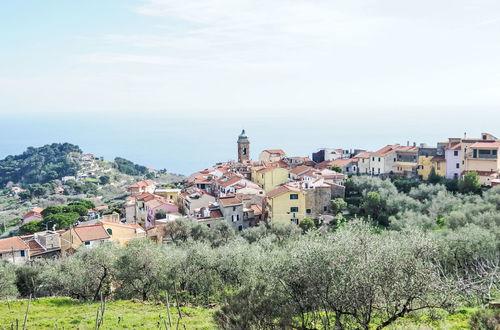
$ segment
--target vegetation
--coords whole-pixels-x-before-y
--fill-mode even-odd
[[[144,166],[136,164],[126,159],[120,157],[116,157],[114,161],[117,166],[118,170],[122,173],[135,176],[144,175],[148,174],[148,169]]]
[[[81,153],[80,147],[67,143],[54,143],[52,144],[43,146],[38,148],[30,147],[20,155],[13,156],[11,155],[0,161],[0,187],[5,185],[9,182],[25,184],[43,184],[62,177],[75,175],[79,168],[78,163],[69,156],[72,152]]]
[[[96,312],[101,304],[97,303],[85,303],[69,298],[44,298],[31,301],[27,323],[27,329],[95,329]],[[105,304],[104,323],[101,328],[108,329],[152,329],[165,328],[165,324],[169,325],[167,309],[164,304],[156,304],[127,301],[110,301]],[[181,311],[182,318],[179,323],[181,329],[206,329],[214,329],[215,325],[212,320],[213,310],[207,309],[182,306]],[[27,305],[27,300],[10,301],[10,303],[0,301],[0,329],[11,329],[11,324],[15,328],[17,318],[21,329]],[[179,317],[173,302],[171,304],[171,316],[172,328],[176,327]]]

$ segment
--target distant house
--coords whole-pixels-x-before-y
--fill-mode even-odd
[[[109,235],[112,242],[116,243],[120,246],[125,246],[129,244],[129,242],[135,239],[142,238],[146,237],[146,232],[140,225],[136,224],[126,224],[100,221],[100,223]]]
[[[82,226],[74,227],[64,232],[61,236],[61,251],[63,256],[74,253],[80,246],[94,247],[104,242],[107,242],[111,240],[110,236],[104,228],[102,224],[95,224],[97,225]]]
[[[7,260],[15,264],[23,264],[29,261],[29,246],[19,237],[11,237],[9,238],[0,239],[0,259]]]
[[[300,188],[296,188],[288,185],[282,185],[271,191],[267,195],[268,199],[269,215],[272,222],[294,223],[297,224],[306,217],[306,200],[305,193]]]
[[[371,165],[370,167],[371,161],[371,153],[369,152],[361,152],[353,157],[353,158],[358,160],[357,162],[358,172],[359,174],[364,175],[369,175],[371,171]]]
[[[227,197],[221,197],[218,201],[220,205],[220,209],[224,217],[225,221],[229,224],[236,230],[240,231],[249,226],[249,223],[244,221],[243,212],[243,204],[241,199],[236,196],[229,196]]]
[[[267,149],[269,150],[264,150],[260,153],[259,157],[259,161],[264,162],[276,162],[281,160],[285,158],[286,156],[285,152],[283,150],[279,149]]]
[[[155,192],[156,186],[155,182],[152,180],[145,180],[136,183],[129,186],[129,191],[132,197],[133,196],[139,195],[146,192],[153,194]]]
[[[462,152],[461,148],[460,139],[458,139],[449,142],[445,148],[445,154],[446,168],[445,175],[446,179],[459,179],[462,171]]]
[[[262,168],[254,168],[252,174],[252,181],[259,185],[263,189],[267,192],[273,190],[278,186],[287,182],[289,178],[289,172],[286,168],[276,167],[266,167]]]
[[[371,168],[370,174],[373,175],[392,174],[394,169],[394,165],[397,161],[396,153],[396,149],[400,147],[399,143],[392,145],[388,145],[372,153],[370,162]]]
[[[358,168],[357,163],[358,165],[358,159],[356,158],[351,158],[349,159],[337,159],[331,162],[331,166],[337,166],[341,168],[343,173],[347,175],[355,175],[359,174]]]
[[[320,163],[326,161],[332,161],[338,159],[343,158],[344,151],[343,149],[327,148],[323,148],[312,154],[312,160],[317,163]]]
[[[179,199],[179,207],[181,212],[186,215],[191,216],[193,215],[203,207],[207,207],[211,204],[215,203],[216,197],[202,190],[196,189],[188,189],[188,190],[180,194]]]
[[[43,210],[43,208],[41,208],[37,207],[29,211],[25,214],[24,214],[22,218],[23,220],[23,224],[25,224],[32,221],[38,221],[43,219],[43,217],[41,213]]]
[[[465,160],[465,173],[473,171],[477,172],[479,175],[479,180],[482,185],[491,186],[493,180],[500,178],[500,141],[495,142],[476,142],[469,147]]]
[[[61,246],[60,231],[45,231],[43,232],[38,232],[30,235],[22,236],[20,237],[30,248],[29,252],[30,260],[38,259],[43,258],[55,258],[61,256]]]
[[[172,203],[177,204],[178,202],[178,197],[181,193],[181,189],[163,188],[157,188],[153,194],[158,195],[164,197],[167,201],[171,201]]]

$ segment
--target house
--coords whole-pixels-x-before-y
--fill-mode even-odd
[[[314,166],[315,162],[312,161],[309,157],[295,156],[288,156],[283,159],[284,162],[288,164],[288,167],[293,168],[303,165]]]
[[[269,215],[271,222],[293,223],[298,224],[302,219],[306,218],[306,200],[305,193],[299,188],[293,187],[289,185],[281,185],[268,193],[267,197],[268,201]]]
[[[370,161],[371,159],[371,153],[369,152],[361,152],[354,156],[353,159],[357,159],[357,172],[358,174],[369,175],[371,171]]]
[[[178,201],[178,198],[181,192],[181,189],[167,188],[163,188],[159,189],[157,188],[154,192],[154,194],[160,196],[164,197],[167,201],[171,201],[173,203],[177,205]]]
[[[29,254],[30,260],[45,258],[58,258],[61,254],[61,242],[60,235],[62,231],[46,231],[42,232],[38,232],[30,235],[21,236],[21,238],[29,247]]]
[[[465,156],[465,169],[464,173],[472,171],[478,172],[479,180],[482,185],[491,186],[493,180],[500,178],[500,159],[499,155],[500,151],[500,140],[495,142],[477,142],[471,145],[468,149]]]
[[[247,188],[260,189],[259,185],[245,178],[238,174],[227,174],[214,181],[213,185],[212,190],[216,196],[221,196],[223,197],[229,195],[233,195],[240,189]]]
[[[189,188],[184,192],[180,194],[178,203],[181,213],[189,216],[193,216],[197,210],[199,210],[204,207],[208,207],[211,203],[212,204],[216,202],[216,197],[202,190],[198,189],[194,188]]]
[[[200,224],[206,225],[209,228],[220,222],[225,221],[225,217],[224,217],[218,204],[215,203],[201,208],[196,212],[192,218],[196,219],[196,221]]]
[[[286,156],[285,152],[283,150],[279,149],[267,149],[269,150],[264,150],[260,153],[259,157],[259,161],[264,162],[277,162],[285,158]]]
[[[355,175],[359,174],[358,165],[357,166],[358,160],[357,158],[351,158],[349,159],[337,159],[331,162],[331,166],[337,166],[341,168],[343,173],[347,175]]]
[[[417,147],[415,142],[411,147],[408,142],[408,146],[400,146],[395,149],[396,156],[396,160],[390,173],[393,174],[397,174],[404,177],[414,177],[417,175],[418,161],[418,153],[419,147]]]
[[[430,174],[433,172],[438,175],[444,177],[446,176],[446,160],[442,148],[421,147],[418,151],[418,161],[417,172],[418,176],[424,180],[428,180]]]
[[[144,180],[131,185],[128,189],[132,197],[133,196],[139,195],[146,192],[150,193],[154,193],[156,188],[156,183],[152,180]]]
[[[225,197],[221,197],[217,200],[220,206],[220,210],[226,222],[232,226],[235,230],[240,231],[249,226],[248,222],[244,221],[243,214],[243,203],[241,199],[236,196],[229,196]]]
[[[450,141],[445,147],[445,160],[446,164],[445,177],[447,179],[459,179],[462,171],[462,157],[463,159],[462,153],[460,139],[456,139],[454,140],[450,139]]]
[[[22,218],[23,224],[25,224],[32,221],[36,221],[43,220],[43,217],[41,213],[43,210],[43,208],[41,208],[37,207],[29,211],[25,214],[24,214]]]
[[[301,165],[294,168],[289,171],[289,179],[292,180],[298,180],[302,178],[303,176],[308,174],[314,172],[314,168],[305,165]]]
[[[80,226],[74,227],[62,233],[61,238],[61,252],[63,256],[74,253],[79,247],[83,246],[90,247],[94,247],[99,245],[105,242],[111,241],[111,237],[105,229],[102,224],[95,224],[97,225]]]
[[[317,163],[320,163],[326,161],[332,161],[338,159],[343,158],[344,150],[342,149],[327,148],[324,148],[320,149],[316,152],[312,154],[312,160]]]
[[[400,147],[399,143],[392,145],[388,145],[372,153],[370,162],[371,168],[371,175],[393,174],[394,165],[397,161],[396,153],[396,149]]]
[[[7,260],[15,264],[21,265],[26,263],[29,259],[29,246],[19,237],[12,237],[8,238],[0,239],[0,260]]]
[[[263,189],[267,192],[273,190],[278,186],[282,184],[287,182],[289,177],[289,172],[286,168],[278,167],[265,167],[263,168],[254,168],[252,175],[252,181],[257,184]]]
[[[111,241],[122,247],[128,245],[130,241],[135,239],[142,238],[146,238],[146,231],[138,224],[134,223],[130,224],[117,223],[111,222],[101,221],[99,222],[106,231],[110,237]]]

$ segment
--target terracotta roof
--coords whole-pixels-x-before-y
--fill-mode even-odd
[[[496,141],[498,142],[477,142],[471,145],[470,148],[485,149],[499,149],[500,147],[500,141]]]
[[[340,167],[346,166],[352,162],[356,161],[352,159],[337,159],[333,161],[332,161],[331,165],[341,166]]]
[[[360,158],[369,159],[371,155],[371,152],[363,152],[361,153],[356,155],[352,158]]]
[[[452,143],[454,144],[450,144],[447,148],[449,150],[460,150],[461,148],[461,144],[459,143]]]
[[[396,145],[388,145],[380,149],[373,153],[372,152],[372,156],[385,156],[390,153],[394,151],[401,145],[397,144],[394,144]]]
[[[16,236],[17,237],[12,237],[8,238],[0,239],[0,253],[5,252],[7,252],[25,250],[29,249],[29,246],[20,238]]]
[[[107,239],[111,238],[110,237],[109,235],[103,227],[102,225],[91,225],[87,226],[83,226],[75,227],[73,229],[82,242],[98,240]]]
[[[33,210],[32,210],[30,211],[25,214],[24,214],[22,218],[24,219],[32,216],[36,216],[40,218],[41,219],[44,217],[41,215],[42,214]]]
[[[226,187],[236,183],[243,179],[243,178],[240,177],[235,175],[234,176],[227,178],[229,177],[225,177],[226,179],[227,180],[223,180],[223,178],[219,179],[217,182],[218,185],[224,187]]]
[[[273,198],[289,191],[301,192],[300,191],[300,190],[296,188],[288,186],[289,185],[282,185],[271,191],[266,195],[270,198]]]
[[[224,207],[233,206],[242,204],[241,200],[235,196],[231,196],[229,197],[220,197],[219,200],[220,204]]]
[[[133,223],[127,224],[123,223],[119,223],[102,221],[101,222],[106,225],[121,227],[126,228],[136,229],[144,231],[144,230],[139,224]]]
[[[266,167],[264,168],[263,168],[257,171],[257,172],[263,174],[261,173],[266,173],[272,171],[278,167]]]
[[[256,215],[261,215],[262,213],[262,208],[259,206],[255,204],[253,204],[249,207],[253,210],[255,216]]]
[[[265,152],[272,154],[276,154],[285,155],[285,152],[281,149],[267,149],[262,151]]]
[[[298,175],[306,173],[308,171],[312,170],[312,168],[308,166],[304,165],[302,165],[290,170],[291,175],[292,174]]]
[[[220,210],[218,209],[214,209],[216,210],[210,210],[210,218],[222,218],[223,216]]]
[[[154,184],[155,182],[152,180],[144,180],[139,182],[138,182],[129,186],[129,188],[133,188],[146,187]]]

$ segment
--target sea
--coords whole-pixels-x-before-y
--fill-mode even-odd
[[[376,150],[388,144],[398,143],[403,144],[424,143],[433,145],[450,137],[478,137],[482,131],[500,136],[500,107],[467,107],[463,106],[449,107],[391,107],[385,108],[342,108],[319,110],[270,111],[264,114],[260,110],[257,114],[249,110],[223,113],[219,115],[215,112],[184,115],[180,113],[143,112],[127,113],[32,113],[26,114],[0,113],[0,159],[12,154],[20,154],[29,146],[35,147],[56,142],[67,142],[79,145],[83,151],[112,160],[118,156],[155,169],[166,169],[170,172],[186,175],[206,168],[218,162],[232,160],[237,157],[237,137],[244,128],[251,142],[251,157],[256,160],[263,149],[283,149],[290,156],[309,156],[320,148],[327,147]]]

